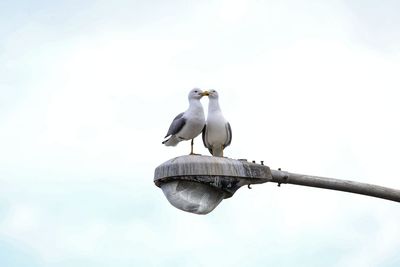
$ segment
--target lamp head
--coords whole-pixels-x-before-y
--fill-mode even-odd
[[[250,163],[246,161],[229,159],[228,158],[193,155],[191,155],[174,158],[157,167],[155,171],[154,183],[161,188],[168,201],[175,207],[184,211],[199,214],[206,214],[212,211],[225,198],[230,198],[242,185],[263,183],[272,179],[271,171],[267,166]]]

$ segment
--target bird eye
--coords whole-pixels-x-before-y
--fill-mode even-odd
[[[199,91],[196,90],[193,92],[197,93]]]

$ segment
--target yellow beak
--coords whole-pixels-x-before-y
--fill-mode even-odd
[[[209,92],[208,91],[204,91],[202,94],[202,96],[209,96]]]

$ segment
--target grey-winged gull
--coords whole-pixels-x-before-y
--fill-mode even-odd
[[[176,146],[180,141],[189,140],[191,139],[191,150],[190,154],[194,154],[193,151],[193,139],[199,135],[202,131],[205,125],[205,117],[203,107],[200,100],[206,94],[201,90],[197,88],[193,88],[189,93],[188,98],[189,102],[189,106],[187,110],[177,115],[172,122],[166,135],[164,138],[170,137],[161,143],[167,146]]]
[[[214,156],[223,157],[223,151],[226,147],[230,145],[232,138],[232,134],[231,127],[229,123],[224,117],[220,108],[219,102],[218,98],[219,98],[218,92],[215,90],[211,90],[209,91],[205,91],[205,93],[209,98],[208,112],[206,125],[203,130],[202,137],[204,145],[210,152]]]

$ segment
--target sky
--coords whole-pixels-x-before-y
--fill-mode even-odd
[[[400,59],[400,2],[387,0],[379,1],[263,1],[259,0],[171,1],[22,1],[5,0],[0,3],[0,153],[0,265],[5,267],[202,266],[373,266],[393,267],[400,265],[400,211],[397,202],[340,192],[290,185],[263,184],[241,189],[231,198],[224,201],[209,215],[195,215],[175,209],[153,183],[154,169],[167,160],[190,153],[190,142],[183,142],[174,148],[160,144],[173,118],[188,107],[187,94],[194,87],[219,90],[221,109],[233,128],[233,141],[224,154],[229,158],[263,161],[273,169],[281,168],[286,171],[369,183],[400,189],[400,175],[395,171],[399,161],[400,133],[398,98]],[[195,141],[195,152],[210,155],[198,137]],[[201,99],[206,111],[208,99]]]

